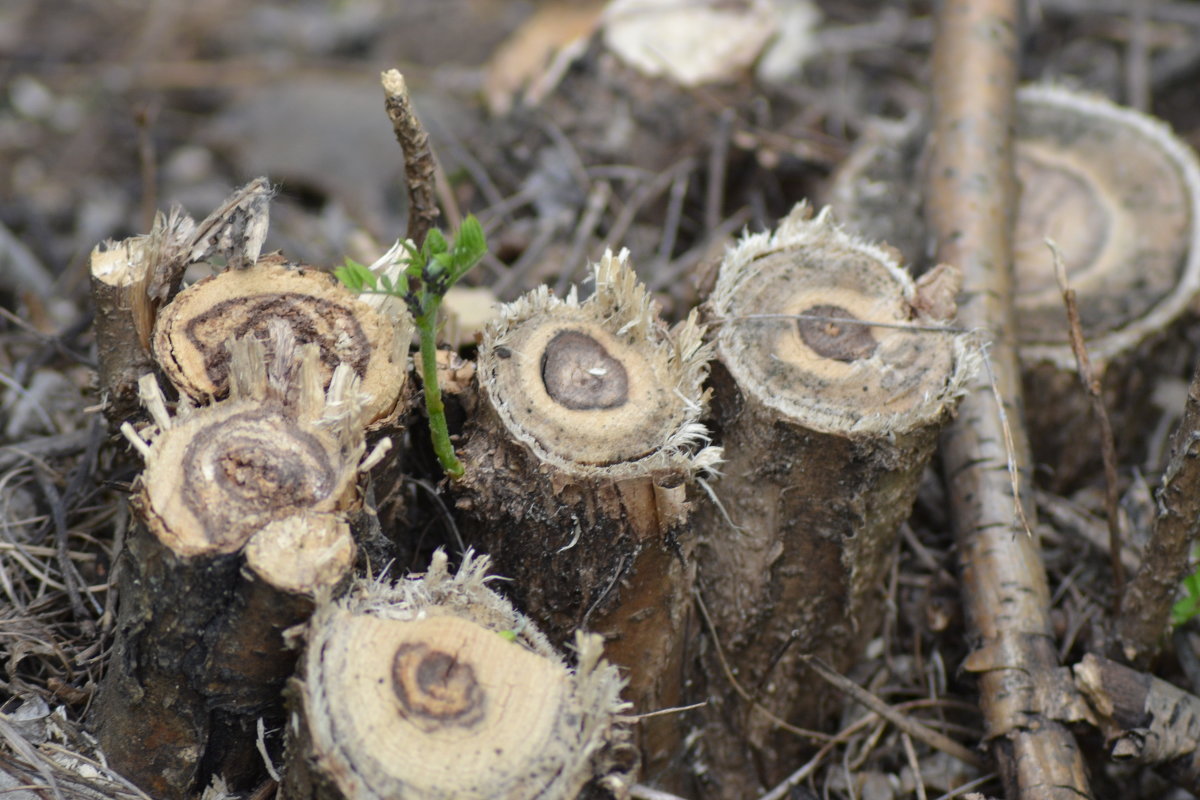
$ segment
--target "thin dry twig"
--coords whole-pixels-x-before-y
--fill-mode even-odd
[[[1002,393],[986,347],[982,351],[982,361],[989,380],[989,384],[995,403],[996,414],[1002,435],[1006,464],[1006,473],[1008,477],[1013,501],[1013,510],[1016,518],[1027,537],[1033,538],[1033,529],[1024,508],[1020,472],[1017,462],[1017,448],[1009,417],[1005,407],[1005,399]]]
[[[385,107],[396,137],[403,151],[407,189],[410,201],[406,237],[419,247],[439,216],[435,193],[436,165],[430,148],[428,135],[414,112],[404,76],[395,69],[383,73],[381,78],[386,97]]]
[[[914,782],[917,796],[917,800],[927,800],[924,784],[919,761],[914,747],[912,741],[912,737],[907,733],[901,733],[901,740],[905,754],[914,777]]]
[[[833,670],[819,658],[814,656],[805,656],[804,660],[819,676],[836,689],[885,719],[901,731],[933,748],[981,769],[986,765],[985,759],[961,744],[898,711],[874,694]]]
[[[1105,507],[1109,537],[1109,547],[1113,584],[1113,614],[1119,616],[1125,580],[1124,567],[1121,557],[1122,543],[1119,520],[1119,493],[1115,441],[1111,423],[1103,398],[1100,378],[1095,373],[1087,350],[1074,289],[1070,287],[1062,255],[1056,244],[1047,238],[1046,243],[1052,254],[1056,278],[1066,310],[1070,345],[1076,361],[1077,371],[1084,389],[1087,393],[1099,426],[1100,442],[1105,482]]]
[[[69,560],[68,533],[64,503],[50,475],[39,469],[35,471],[38,484],[50,507],[50,515],[54,526],[56,547],[55,554],[61,577],[67,593],[72,611],[77,621],[85,625],[91,622],[78,587],[75,581],[76,574]]]
[[[869,710],[865,715],[851,723],[829,739],[807,762],[762,796],[757,800],[783,800],[791,790],[805,780],[815,771],[834,748],[849,741],[863,729],[877,722],[880,718],[878,714]],[[902,703],[891,707],[900,713],[934,705],[944,704],[946,701],[923,698]],[[987,779],[995,778],[994,774],[988,774]]]

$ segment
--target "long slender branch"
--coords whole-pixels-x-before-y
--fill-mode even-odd
[[[937,260],[959,266],[964,274],[964,297],[958,308],[962,326],[990,331],[989,355],[994,387],[981,377],[963,400],[957,420],[944,440],[944,466],[950,493],[952,519],[960,551],[964,603],[973,635],[981,643],[968,659],[967,668],[980,673],[979,683],[989,739],[1009,800],[1090,796],[1078,747],[1069,731],[1043,711],[1044,700],[1070,691],[1057,661],[1048,616],[1049,595],[1037,540],[1020,529],[1008,463],[1017,466],[1019,493],[1028,493],[1028,441],[1022,424],[1019,368],[1012,333],[1012,256],[1010,240],[1014,195],[1010,133],[1015,107],[1017,2],[1013,0],[945,0],[938,15],[934,54],[934,148],[929,171],[929,219],[937,236]],[[1000,402],[1010,423],[1010,437],[1004,430]]]

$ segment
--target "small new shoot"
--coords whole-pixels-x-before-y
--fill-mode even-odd
[[[386,276],[378,276],[365,266],[346,258],[346,265],[335,269],[335,276],[351,290],[358,293],[390,295],[404,300],[413,318],[419,334],[421,363],[425,400],[434,451],[443,469],[452,478],[462,478],[464,467],[457,457],[450,439],[437,374],[436,345],[438,311],[448,290],[484,257],[487,251],[483,228],[473,215],[468,215],[450,243],[438,229],[431,229],[418,249],[408,242],[401,243],[407,255],[403,259],[404,269],[394,280]]]

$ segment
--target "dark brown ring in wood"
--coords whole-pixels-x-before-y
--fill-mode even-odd
[[[325,449],[312,434],[293,427],[280,431],[284,417],[266,407],[233,415],[220,423],[198,431],[187,445],[180,465],[183,503],[200,523],[210,541],[232,538],[228,531],[259,527],[277,516],[315,505],[328,495],[337,477]],[[205,461],[211,465],[212,480],[203,478]],[[277,447],[279,436],[286,436],[288,448]]]
[[[476,678],[473,666],[459,662],[454,655],[434,649],[423,643],[407,643],[399,646],[394,654],[392,674],[393,689],[406,715],[418,722],[433,722],[460,727],[473,727],[481,721],[485,713],[486,695]]]
[[[805,345],[822,357],[847,363],[870,357],[878,346],[869,326],[851,323],[836,322],[832,320],[854,320],[859,319],[843,307],[831,304],[819,304],[802,311],[797,323],[798,332]]]
[[[565,329],[556,334],[546,345],[541,362],[541,374],[546,391],[554,401],[571,410],[601,410],[619,407],[628,402],[628,376],[623,364],[609,354],[602,344],[583,332]]]
[[[351,341],[349,364],[360,377],[365,376],[371,355],[370,343],[351,309],[326,299],[293,292],[276,294],[251,298],[233,298],[218,303],[187,321],[184,330],[185,336],[204,357],[205,370],[209,380],[223,392],[228,382],[229,354],[225,344],[231,338],[242,338],[251,333],[269,345],[271,340],[267,333],[269,322],[276,318],[284,320],[292,328],[299,344],[316,343],[320,350],[320,359],[331,372],[343,358],[344,349],[335,349],[335,342],[344,335]]]

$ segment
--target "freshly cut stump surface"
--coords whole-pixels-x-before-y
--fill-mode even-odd
[[[892,562],[894,535],[910,511],[923,469],[977,359],[964,336],[949,329],[959,277],[953,267],[939,267],[915,284],[889,250],[863,242],[836,225],[827,209],[815,218],[802,203],[773,232],[748,236],[725,256],[709,306],[716,329],[714,424],[728,458],[714,487],[719,506],[699,514],[698,572],[701,595],[713,621],[695,680],[699,692],[689,700],[709,702],[695,717],[704,730],[697,757],[705,767],[704,797],[755,796],[793,770],[803,742],[777,721],[821,729],[840,702],[802,662],[815,654],[841,671],[852,667],[882,617],[885,578]],[[725,679],[717,647],[737,670],[740,692]]]
[[[492,555],[498,573],[512,579],[510,594],[558,646],[568,645],[578,628],[603,634],[606,656],[628,672],[627,697],[639,714],[679,705],[694,561],[687,519],[697,474],[715,465],[720,457],[699,420],[708,397],[702,387],[710,351],[694,316],[671,330],[662,322],[624,254],[606,253],[595,269],[595,293],[581,302],[574,291],[561,301],[543,287],[506,306],[485,331],[479,350],[475,411],[464,435],[465,479],[454,489],[465,539]],[[650,776],[679,750],[683,732],[676,717],[649,718],[639,729]]]
[[[598,660],[600,646],[597,637],[578,638],[580,666],[571,671],[536,629],[482,583],[488,560],[469,555],[457,574],[449,575],[445,556],[439,551],[428,574],[406,579],[394,587],[362,583],[346,600],[323,608],[312,621],[301,676],[291,688],[296,714],[288,735],[290,759],[284,785],[288,798],[453,798],[478,799],[575,798],[588,783],[604,798],[624,792],[627,773],[612,759],[627,750],[627,732],[616,723],[620,685],[615,669]]]
[[[164,372],[180,390],[199,402],[226,396],[229,389],[229,352],[224,343],[250,335],[264,340],[271,320],[286,322],[300,343],[312,343],[319,347],[322,385],[328,386],[336,365],[346,363],[361,382],[361,392],[368,398],[365,410],[367,423],[383,420],[395,410],[406,378],[406,364],[411,328],[405,317],[377,300],[372,304],[355,297],[330,274],[311,268],[289,266],[279,256],[265,256],[249,269],[230,270],[202,280],[180,293],[161,313],[153,336],[154,353]]]

